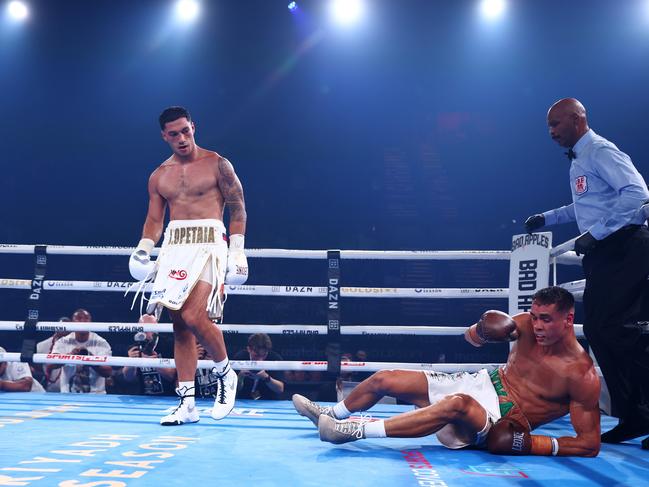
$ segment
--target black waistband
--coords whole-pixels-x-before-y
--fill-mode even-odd
[[[606,247],[610,245],[614,245],[620,243],[632,235],[637,231],[641,229],[644,225],[635,224],[631,224],[623,227],[614,232],[603,239],[598,243],[598,247]]]
[[[631,224],[627,225],[618,230],[617,232],[624,231],[629,231],[636,230],[643,226],[644,225],[636,224]]]

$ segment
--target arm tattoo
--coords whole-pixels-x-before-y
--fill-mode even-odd
[[[219,187],[224,198],[224,201],[229,210],[230,220],[233,221],[245,223],[247,218],[242,186],[237,176],[231,163],[226,158],[221,158],[219,161],[220,176],[219,181]]]

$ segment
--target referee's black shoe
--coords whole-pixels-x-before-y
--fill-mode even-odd
[[[619,443],[649,434],[649,422],[638,420],[628,420],[620,419],[619,424],[610,430],[601,435],[601,441],[604,443]],[[649,438],[644,440],[647,442],[647,446],[649,449]]]

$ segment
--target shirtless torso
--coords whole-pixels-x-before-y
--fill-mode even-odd
[[[152,174],[148,182],[149,200],[149,209],[143,234],[152,236],[154,241],[158,240],[162,231],[165,208],[169,205],[170,220],[213,219],[223,220],[224,209],[227,205],[230,213],[230,234],[244,234],[246,218],[242,186],[230,162],[215,152],[202,149],[196,145],[186,132],[192,130],[190,123],[184,118],[166,124],[163,136],[174,149],[174,154],[160,165]]]
[[[513,345],[502,374],[504,385],[514,401],[521,409],[533,428],[551,421],[571,412],[571,402],[576,407],[583,401],[591,401],[599,396],[599,380],[590,357],[577,341],[572,331],[563,340],[550,346],[545,346],[537,342],[533,325],[533,316],[528,312],[514,317],[521,335]],[[540,320],[543,316],[534,318]]]

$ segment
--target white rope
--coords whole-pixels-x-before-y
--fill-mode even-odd
[[[446,251],[424,250],[394,251],[340,250],[340,259],[359,260],[486,260],[509,261],[511,251],[499,250],[489,251],[481,250]],[[132,247],[112,246],[77,246],[47,245],[47,254],[52,255],[129,256],[136,249]],[[327,259],[327,250],[271,249],[260,249],[248,248],[246,252],[247,257],[254,258],[320,259]],[[573,252],[575,238],[553,248],[551,252],[551,257],[560,257],[558,263],[571,265],[580,263],[582,259]],[[0,253],[11,254],[33,254],[36,245],[7,244],[0,244]],[[156,247],[152,251],[152,255],[157,256],[160,249]]]
[[[340,325],[340,331],[341,335],[374,335],[379,336],[392,335],[441,336],[450,336],[463,335],[468,327],[462,326],[455,327],[451,326],[392,326],[356,325]]]
[[[52,245],[47,245],[47,255],[84,255],[107,256],[130,256],[135,249],[134,247],[111,246],[74,246]],[[34,253],[36,245],[4,244],[0,244],[0,253],[13,254],[30,254]],[[150,255],[158,255],[160,248],[154,248]]]
[[[0,289],[31,289],[31,280],[22,279],[0,278]]]
[[[36,325],[37,331],[56,332],[92,331],[97,332],[145,332],[168,333],[174,332],[171,323],[148,324],[111,322],[86,322],[80,323],[43,321]],[[340,335],[382,335],[449,336],[463,335],[467,328],[466,326],[435,326],[413,325],[393,325],[389,326],[379,325],[340,325]],[[219,324],[219,328],[225,333],[239,333],[243,334],[262,333],[280,335],[327,335],[327,325],[283,324],[260,325],[250,324]],[[25,323],[18,321],[0,321],[0,331],[22,331]],[[580,323],[574,325],[575,332],[578,337],[583,337],[583,327]]]
[[[406,326],[402,325],[398,326],[353,325],[342,325],[340,328],[341,335],[403,335],[426,336],[454,336],[463,335],[468,327],[464,326],[411,326],[413,325]],[[583,325],[579,324],[573,324],[576,337],[583,338]]]
[[[509,298],[509,289],[505,288],[381,288],[359,287],[340,287],[340,295],[343,297],[365,297],[388,298],[409,298],[426,299],[445,298],[449,299],[478,298]]]
[[[574,243],[578,237],[569,240],[552,248],[550,255],[552,257],[556,257],[570,251],[574,251]],[[577,257],[580,259],[582,257]]]
[[[416,370],[431,370],[439,372],[450,373],[466,371],[467,372],[476,372],[482,369],[492,370],[504,364],[455,363],[409,363],[387,362],[341,362],[341,370],[344,372],[372,372],[389,369]]]
[[[468,298],[508,298],[508,289],[504,288],[387,288],[365,287],[340,287],[340,297],[358,297],[434,299],[439,298],[457,299]],[[313,297],[326,297],[328,292],[327,287],[298,285],[241,285],[239,286],[226,286],[227,293],[235,295],[274,296]],[[126,292],[134,282],[124,281],[76,281],[48,280],[43,282],[43,288],[47,290],[58,291]],[[0,289],[31,289],[31,281],[22,279],[0,278]],[[150,292],[153,284],[148,284],[142,287],[144,292]]]
[[[114,367],[121,366],[163,368],[175,368],[175,361],[171,359],[138,358],[63,354],[34,354],[33,359],[34,363],[73,365],[108,366]],[[371,372],[387,369],[434,370],[442,372],[475,371],[485,368],[495,368],[501,364],[422,364],[387,362],[341,362],[341,371],[346,372],[362,371]],[[327,361],[230,361],[232,368],[238,370],[280,370],[303,371],[327,371]],[[20,362],[20,353],[14,352],[0,353],[0,362]],[[198,360],[198,368],[210,369],[214,366],[214,362],[209,360]]]
[[[149,324],[109,322],[86,322],[80,323],[43,321],[36,325],[36,331],[55,332],[71,332],[82,331],[105,332],[138,332],[173,333],[173,325],[169,323]],[[244,324],[218,324],[222,332],[248,334],[257,333],[299,335],[318,335],[327,333],[327,325],[306,325],[302,324],[290,325],[266,325]],[[0,331],[23,331],[25,322],[15,321],[0,321]]]
[[[343,250],[341,253],[341,259],[360,259],[383,260],[502,260],[509,261],[511,255],[511,251],[490,251],[476,250],[454,251],[428,251],[424,250],[406,251],[383,251]]]
[[[578,256],[574,251],[568,251],[564,253],[556,256],[556,263],[566,265],[572,265],[581,266],[582,262],[582,256]]]
[[[497,363],[484,364],[476,363],[429,363],[369,362],[341,362],[341,372],[374,372],[382,370],[430,370],[444,373],[467,372],[476,372],[482,369],[492,370],[505,365]],[[158,359],[119,357],[42,354],[34,354],[33,363],[49,363],[69,365],[89,365],[122,366],[164,368],[175,368],[175,363],[173,359]],[[326,371],[328,362],[323,361],[230,361],[232,368],[236,370],[266,370],[275,371],[279,370],[302,371]],[[6,352],[0,352],[0,362],[20,362],[20,353]],[[214,362],[200,359],[197,363],[197,369],[210,369],[214,366]],[[594,367],[601,378],[601,371],[599,367]]]
[[[579,280],[563,283],[559,285],[559,286],[569,291],[574,294],[579,293],[583,294],[585,289],[586,279],[581,279],[583,280]]]
[[[510,251],[488,251],[476,250],[454,251],[424,251],[420,250],[408,251],[375,251],[353,250],[341,250],[340,257],[344,259],[398,260],[402,259],[415,260],[509,260]],[[47,255],[91,255],[114,256],[129,256],[136,249],[132,247],[110,246],[75,246],[47,245]],[[254,258],[323,259],[327,259],[327,250],[272,249],[260,249],[248,248],[246,252],[247,257]],[[34,253],[35,245],[0,244],[0,253],[15,254],[29,254]],[[153,248],[152,255],[158,255],[160,248]]]
[[[403,250],[379,251],[357,250],[340,250],[340,259],[359,260],[501,260],[508,261],[512,252],[504,250],[487,251],[483,250],[442,251],[430,250]],[[79,246],[47,245],[47,254],[52,255],[125,256],[129,256],[136,249],[132,247],[112,246]],[[248,258],[322,259],[327,259],[327,250],[273,249],[258,249],[250,248],[245,250]],[[33,254],[36,245],[7,244],[0,244],[0,253],[11,254]],[[574,238],[553,248],[550,256],[559,256],[574,249]],[[581,257],[569,253],[566,257],[557,261],[563,264],[573,264],[581,261]],[[152,256],[158,256],[159,248],[155,247],[152,252]]]
[[[327,287],[307,286],[267,286],[243,285],[241,286],[228,286],[226,291],[230,294],[239,295],[286,296],[326,296],[327,292]],[[134,283],[127,281],[76,281],[54,280],[47,280],[43,282],[43,289],[55,291],[85,291],[108,292],[119,292],[126,293]],[[18,279],[4,278],[0,278],[0,289],[31,289],[31,281]],[[148,283],[143,288],[143,292],[151,292],[152,284]]]

